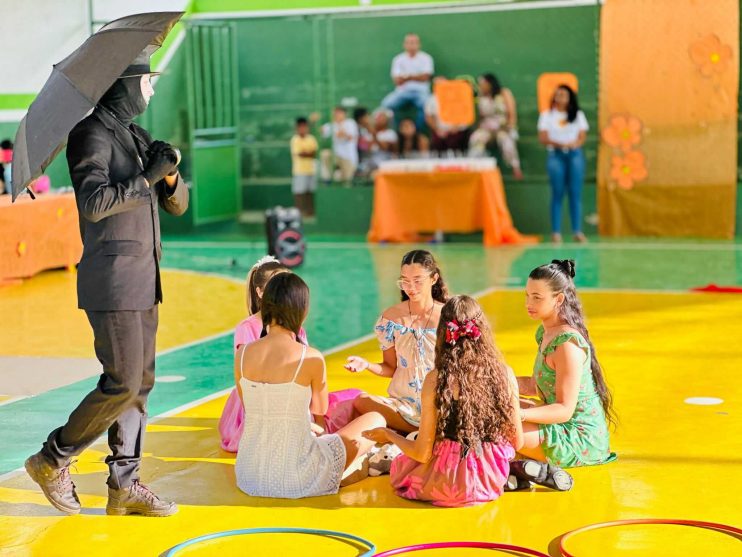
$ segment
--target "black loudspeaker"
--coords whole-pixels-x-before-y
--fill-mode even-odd
[[[285,208],[278,206],[266,211],[265,216],[266,231],[268,246],[268,253],[276,257],[286,267],[293,268],[303,264],[305,256],[306,244],[303,235],[301,213],[296,207]]]

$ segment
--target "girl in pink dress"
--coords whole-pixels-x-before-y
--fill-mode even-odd
[[[429,502],[437,506],[458,507],[495,500],[503,493],[509,474],[509,462],[523,443],[523,437],[516,379],[495,346],[489,325],[478,303],[469,296],[454,296],[443,306],[436,335],[435,369],[426,376],[422,390],[422,407],[420,429],[416,439],[408,439],[388,428],[378,428],[363,433],[366,437],[379,443],[395,443],[404,452],[392,462],[390,474],[392,485],[398,495],[405,498]]]
[[[271,278],[277,274],[291,271],[272,256],[266,256],[261,259],[252,267],[247,277],[247,303],[248,317],[237,325],[234,335],[234,348],[235,354],[241,346],[252,343],[260,338],[263,325],[260,312],[263,293],[266,285]],[[244,407],[236,389],[233,389],[226,403],[218,425],[222,449],[236,453],[238,449],[244,426]],[[306,344],[306,334],[303,328],[299,332],[300,339]]]

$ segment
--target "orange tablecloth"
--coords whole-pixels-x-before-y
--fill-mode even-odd
[[[501,175],[498,169],[483,171],[461,172],[378,173],[375,179],[374,202],[368,241],[406,242],[415,241],[418,232],[431,232],[436,231],[466,233],[483,230],[483,243],[487,246],[528,243],[536,241],[533,237],[522,236],[514,227],[507,205]]]
[[[80,260],[82,250],[77,211],[74,194],[57,195],[53,194],[39,195],[35,201],[24,195],[11,205],[11,195],[0,196],[0,282],[29,277],[43,270],[48,269],[73,266]]]

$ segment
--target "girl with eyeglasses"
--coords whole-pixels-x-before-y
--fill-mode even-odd
[[[378,376],[391,378],[387,397],[363,394],[354,400],[354,411],[356,415],[377,412],[384,416],[389,427],[400,432],[408,433],[419,430],[421,410],[421,393],[425,377],[434,367],[436,332],[440,318],[441,308],[448,298],[448,291],[439,267],[432,254],[423,250],[413,250],[403,256],[398,284],[401,294],[401,303],[386,309],[376,323],[375,330],[383,355],[383,361],[379,363],[370,362],[360,356],[350,356],[345,366],[351,372],[369,371]]]

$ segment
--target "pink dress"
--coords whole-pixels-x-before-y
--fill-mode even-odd
[[[221,437],[221,446],[225,451],[237,453],[244,426],[244,408],[236,388],[230,393],[218,425],[219,432]],[[262,321],[258,315],[251,315],[236,326],[234,337],[234,348],[235,354],[239,346],[251,343],[259,339],[262,329]],[[303,328],[299,332],[300,339],[306,344],[306,334]]]
[[[493,501],[502,495],[509,473],[509,461],[516,455],[513,447],[508,443],[482,442],[480,452],[473,449],[463,449],[460,443],[449,438],[454,436],[451,431],[446,431],[446,437],[436,441],[430,461],[426,463],[421,463],[403,454],[394,459],[391,465],[390,476],[392,486],[400,497],[427,502],[444,507],[458,507]],[[456,423],[455,417],[448,423]]]

